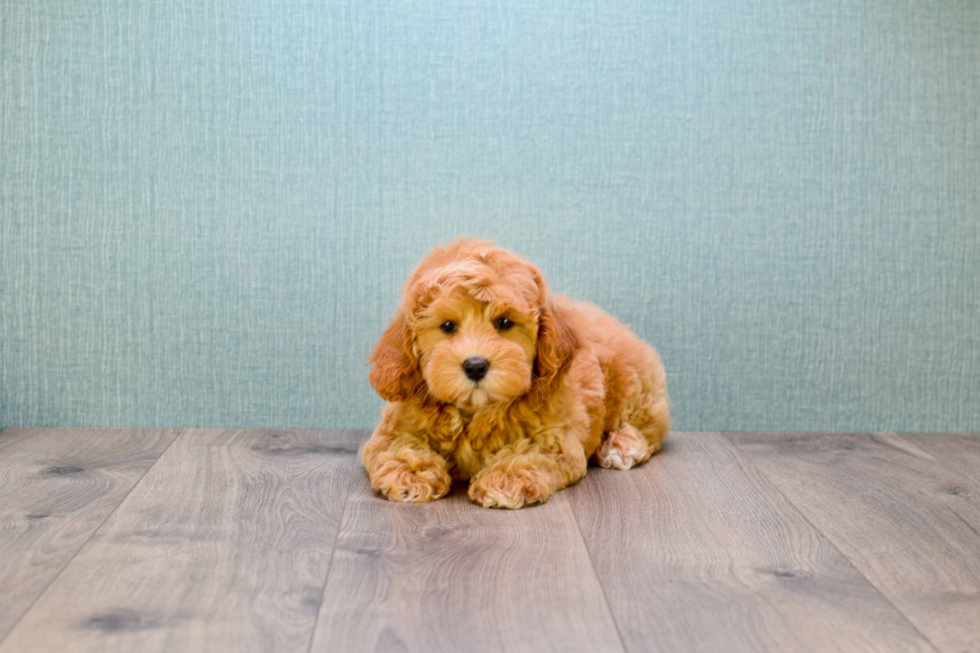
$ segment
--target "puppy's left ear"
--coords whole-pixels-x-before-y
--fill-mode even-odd
[[[369,361],[371,366],[369,377],[371,385],[382,398],[390,402],[404,401],[414,395],[418,384],[423,383],[418,360],[413,350],[410,328],[403,309],[399,309],[395,317],[375,345]]]
[[[536,355],[534,363],[534,389],[543,394],[551,394],[571,361],[578,343],[568,323],[565,309],[553,298],[538,271],[532,269],[541,294],[541,301]]]

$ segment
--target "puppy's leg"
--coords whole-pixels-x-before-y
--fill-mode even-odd
[[[523,506],[545,501],[553,493],[580,479],[585,474],[587,465],[585,453],[581,443],[572,438],[567,438],[557,447],[546,447],[529,440],[522,440],[498,452],[484,468],[473,477],[468,494],[471,499],[485,507],[517,509]]]
[[[406,433],[391,433],[383,422],[366,444],[362,452],[362,458],[373,488],[379,491],[390,500],[405,502],[424,502],[440,498],[448,492],[451,482],[445,459],[431,449],[424,438]]]
[[[593,457],[601,467],[626,470],[642,463],[659,450],[670,428],[669,403],[665,392],[646,392],[640,391],[628,401],[623,411],[620,424],[618,428],[605,434],[603,441]]]

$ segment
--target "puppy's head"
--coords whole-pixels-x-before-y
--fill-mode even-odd
[[[536,267],[513,254],[482,241],[463,240],[430,253],[409,278],[399,311],[376,345],[371,357],[371,385],[386,401],[432,398],[468,409],[512,401],[531,391],[547,394],[553,390],[576,344]]]

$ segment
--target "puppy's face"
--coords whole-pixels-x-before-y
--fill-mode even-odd
[[[525,312],[507,303],[477,300],[462,288],[456,288],[428,306],[414,324],[415,341],[421,372],[430,394],[439,400],[464,408],[479,408],[490,404],[510,401],[526,393],[532,385],[538,326],[538,314]]]
[[[472,409],[511,401],[530,391],[546,394],[554,390],[576,342],[557,305],[552,301],[538,268],[515,255],[486,242],[465,240],[432,251],[410,276],[399,311],[377,343],[371,355],[371,386],[387,401],[424,401],[427,396],[459,407]]]

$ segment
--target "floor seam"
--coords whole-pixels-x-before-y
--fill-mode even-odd
[[[347,489],[340,517],[333,547],[331,552],[326,575],[321,592],[319,603],[312,631],[311,630],[310,641],[308,648],[308,653],[312,653],[315,636],[325,598],[325,594],[332,568],[334,558],[346,515],[346,507],[348,504],[354,477],[356,470],[358,457],[356,453],[353,458]]]
[[[822,537],[877,593],[887,603],[908,623],[910,627],[922,637],[925,642],[931,646],[936,653],[941,653],[941,649],[925,634],[917,626],[885,593],[882,589],[877,586],[834,542],[830,537],[814,524],[802,509],[789,497],[781,489],[739,446],[736,442],[729,437],[727,432],[716,432],[725,439],[748,465],[754,470],[800,515],[802,519]]]
[[[179,429],[171,441],[154,461],[139,478],[125,495],[92,532],[58,572],[30,604],[27,608],[0,639],[0,647],[15,630],[23,620],[46,594],[67,568],[89,544],[94,535],[98,533],[105,524],[143,481],[147,475],[173,446],[176,441],[181,438],[187,429]]]
[[[565,499],[579,533],[581,542],[585,551],[597,583],[619,639],[622,650],[626,653],[630,652],[627,646],[606,591],[592,555],[584,536],[577,514],[570,498],[566,495]]]

